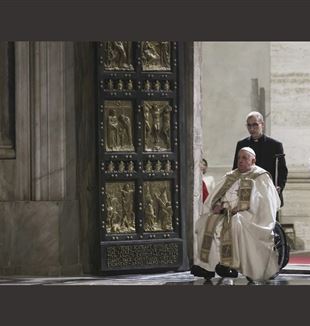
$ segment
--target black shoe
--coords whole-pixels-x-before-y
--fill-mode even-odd
[[[222,277],[238,278],[238,272],[236,270],[226,266],[222,265],[220,263],[216,265],[215,270],[218,275]]]
[[[198,277],[203,277],[207,280],[209,280],[215,276],[215,272],[212,272],[205,269],[197,265],[193,265],[190,270],[191,274]]]

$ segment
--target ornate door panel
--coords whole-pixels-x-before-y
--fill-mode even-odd
[[[152,269],[170,270],[179,268],[184,262],[184,245],[180,193],[181,184],[179,166],[181,135],[179,128],[182,107],[180,99],[179,84],[180,71],[182,67],[182,46],[176,42],[162,41],[145,41],[139,42],[121,41],[98,42],[98,130],[99,194],[101,229],[101,267],[103,271],[124,271]]]

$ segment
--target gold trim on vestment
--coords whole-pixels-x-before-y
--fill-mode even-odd
[[[200,259],[208,264],[211,245],[213,240],[216,227],[220,221],[224,219],[220,237],[220,263],[223,265],[232,267],[233,263],[233,254],[231,222],[231,211],[226,209],[220,214],[210,214],[207,220],[201,248]],[[211,211],[217,203],[221,201],[222,198],[235,182],[240,178],[240,184],[238,192],[238,206],[237,204],[238,211],[248,210],[250,206],[250,202],[251,194],[255,179],[259,176],[267,172],[263,170],[258,172],[254,171],[244,176],[236,169],[226,174],[226,179],[223,185],[214,197],[211,204]]]
[[[203,241],[202,243],[200,257],[202,261],[208,262],[208,261],[211,245],[216,227],[220,220],[221,220],[226,216],[222,214],[213,214],[209,215],[207,220],[203,237]]]

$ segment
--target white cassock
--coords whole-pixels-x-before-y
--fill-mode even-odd
[[[271,179],[266,172],[255,179],[250,198],[250,209],[241,211],[231,216],[232,244],[233,251],[231,268],[254,280],[266,280],[279,271],[278,260],[278,253],[274,247],[274,243],[273,230],[275,226],[276,218],[276,213],[280,206],[280,199]],[[214,197],[224,184],[226,178],[223,178],[206,201],[204,209],[205,214],[197,221],[195,229],[198,241],[198,258],[194,263],[210,271],[214,271],[216,266],[220,261],[220,235],[223,223],[223,219],[216,227],[210,250],[208,263],[201,261],[199,257],[206,223],[208,216],[211,211],[211,204]],[[221,201],[229,203],[230,207],[235,207],[238,202],[238,191],[240,183],[240,178],[227,190]],[[241,175],[245,176],[253,171],[263,171],[260,167],[255,166],[248,172]]]

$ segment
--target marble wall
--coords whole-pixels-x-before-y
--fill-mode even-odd
[[[284,196],[285,204],[281,212],[281,220],[285,223],[294,223],[297,240],[297,249],[310,249],[310,149],[309,145],[310,141],[310,42],[272,42],[270,51],[271,59],[271,133],[272,137],[280,139],[284,145],[289,172],[287,185],[284,192]]]
[[[310,167],[310,147],[306,144],[310,144],[310,46],[310,42],[271,42],[271,94],[272,116],[271,115],[272,128],[271,132],[272,136],[280,138],[284,143],[287,156],[286,158],[291,171],[309,171]]]
[[[47,276],[70,275],[80,273],[81,269],[79,261],[79,245],[78,228],[79,224],[78,201],[20,201],[12,202],[0,202],[0,269],[0,275],[43,275]]]
[[[265,42],[202,42],[202,73],[201,84],[203,119],[203,153],[209,163],[210,169],[216,168],[215,174],[220,166],[225,170],[232,168],[234,153],[237,140],[245,138],[248,134],[245,124],[245,117],[252,109],[253,111],[251,94],[252,90],[252,79],[257,79],[259,86],[265,88],[266,107],[267,117],[269,114],[269,91],[270,87],[269,80],[269,44]],[[216,174],[216,180],[220,176]]]
[[[74,44],[70,42],[15,42],[16,136],[16,159],[0,159],[0,258],[0,274],[37,275],[51,275],[80,274],[82,270],[80,259],[80,208],[77,198],[76,139],[74,83]]]

